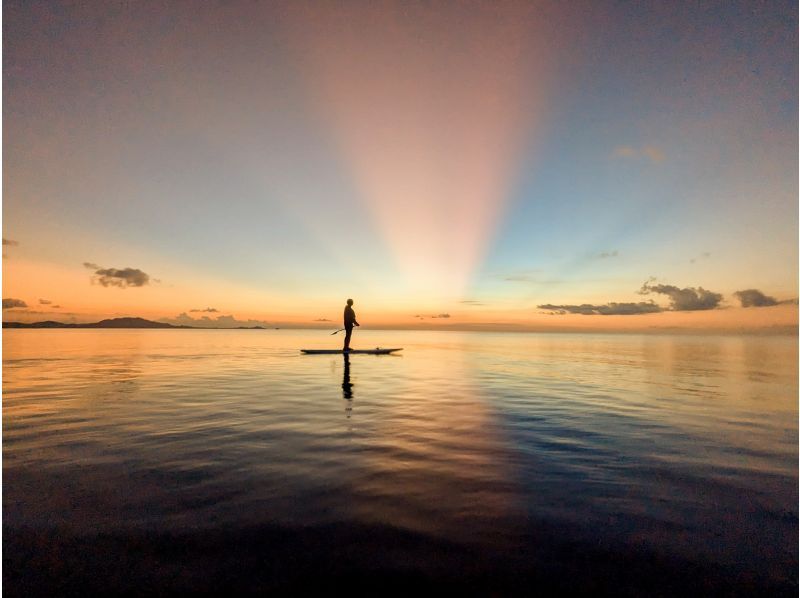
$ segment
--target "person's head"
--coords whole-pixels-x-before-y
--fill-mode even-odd
[[[346,303],[347,303],[348,306],[352,306],[354,302],[353,301],[352,299],[348,298]]]

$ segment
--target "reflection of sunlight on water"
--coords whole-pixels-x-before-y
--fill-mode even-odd
[[[300,356],[299,348],[334,343],[318,331],[115,331],[15,330],[4,333],[4,525],[21,526],[35,521],[101,529],[130,526],[185,527],[356,522],[394,526],[457,541],[501,545],[529,522],[542,521],[571,525],[597,540],[620,539],[723,558],[766,559],[770,541],[790,561],[797,516],[797,346],[794,338],[510,334],[358,331],[361,346],[394,345],[406,348],[400,356],[322,356]]]
[[[475,391],[461,353],[451,353],[438,360],[412,354],[390,364],[393,369],[390,379],[377,381],[387,389],[375,395],[382,397],[380,404],[364,408],[381,410],[369,414],[369,435],[359,447],[360,462],[350,482],[350,488],[361,519],[376,522],[388,522],[426,533],[443,532],[451,536],[463,533],[475,537],[496,529],[496,522],[511,515],[513,491],[508,480],[508,469],[501,455],[506,449],[491,412]],[[372,388],[366,387],[358,393],[369,398]],[[352,371],[365,366],[353,359]],[[362,401],[358,400],[356,410],[360,409]]]

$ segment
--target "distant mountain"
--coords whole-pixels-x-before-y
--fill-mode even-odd
[[[83,323],[79,324],[56,322],[58,321],[46,321],[30,323],[14,322],[2,322],[3,328],[116,328],[179,329],[200,329],[200,327],[182,325],[178,326],[166,323],[151,321],[143,318],[135,317],[123,317],[121,318],[105,319],[95,323]],[[265,329],[261,326],[246,327],[239,327],[237,329]]]
[[[30,323],[12,322],[3,322],[3,328],[192,328],[187,326],[176,326],[165,323],[156,322],[137,317],[123,317],[121,318],[105,319],[99,322],[93,323],[74,324],[70,323],[63,323],[55,321],[46,321]]]
[[[137,317],[123,317],[121,318],[105,319],[99,322],[92,324],[86,324],[85,327],[98,328],[177,328],[179,327],[167,323],[163,323],[152,321]]]

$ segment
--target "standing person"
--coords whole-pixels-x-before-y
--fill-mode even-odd
[[[346,333],[344,341],[344,351],[349,351],[351,347],[349,347],[353,326],[361,326],[356,320],[356,316],[354,310],[352,309],[353,301],[352,299],[347,299],[347,304],[344,310],[344,326]]]

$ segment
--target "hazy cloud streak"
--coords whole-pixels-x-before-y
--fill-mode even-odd
[[[625,303],[610,302],[602,305],[585,304],[577,305],[561,305],[545,304],[536,306],[540,309],[544,309],[549,311],[554,315],[561,315],[569,313],[573,314],[592,315],[633,315],[651,313],[656,313],[664,311],[662,307],[651,301],[649,302]]]
[[[663,151],[657,147],[652,145],[647,145],[640,148],[636,148],[631,146],[620,146],[614,149],[612,153],[612,157],[626,159],[641,160],[643,159],[655,164],[662,162],[665,158]]]

